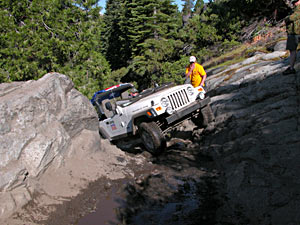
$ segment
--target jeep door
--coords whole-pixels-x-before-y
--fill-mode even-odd
[[[98,124],[100,125],[100,131],[105,134],[104,136],[109,139],[112,140],[120,138],[124,136],[126,136],[127,133],[131,133],[132,131],[132,124],[129,120],[125,114],[116,114],[112,117],[99,122],[101,123]]]

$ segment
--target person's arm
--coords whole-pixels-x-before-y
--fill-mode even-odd
[[[189,65],[186,70],[186,78],[189,78],[195,67],[195,63],[194,63],[190,65]]]
[[[202,77],[202,79],[200,85],[201,86],[203,86],[207,77],[207,75],[203,67],[203,66],[200,65],[200,66],[199,70],[201,71],[199,71]]]
[[[200,84],[200,86],[204,87],[203,86],[207,77],[206,73],[205,75],[202,76],[202,80]]]
[[[188,78],[190,73],[189,72],[189,68],[187,66],[185,74],[186,78]]]

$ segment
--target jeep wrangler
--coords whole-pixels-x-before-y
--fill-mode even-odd
[[[95,93],[91,101],[98,113],[99,119],[99,132],[103,137],[108,139],[122,149],[129,151],[131,144],[140,140],[149,152],[156,155],[162,152],[166,146],[166,134],[179,124],[185,120],[190,119],[198,126],[206,126],[215,118],[209,104],[210,98],[205,96],[206,93],[202,86],[194,88],[191,84],[175,85],[172,83],[164,84],[160,86],[142,91],[136,96],[130,96],[128,91],[134,89],[133,85],[129,83],[117,85]]]

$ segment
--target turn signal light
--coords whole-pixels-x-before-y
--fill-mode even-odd
[[[146,112],[146,115],[150,118],[157,116],[157,114],[155,110],[151,108],[150,110]]]
[[[197,90],[200,92],[204,91],[204,90],[202,87]]]
[[[156,111],[158,111],[162,110],[162,106],[161,108],[160,106],[156,108]]]

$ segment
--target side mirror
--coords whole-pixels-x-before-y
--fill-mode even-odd
[[[106,109],[110,111],[114,110],[112,109],[112,105],[111,102],[106,102],[105,105]]]

